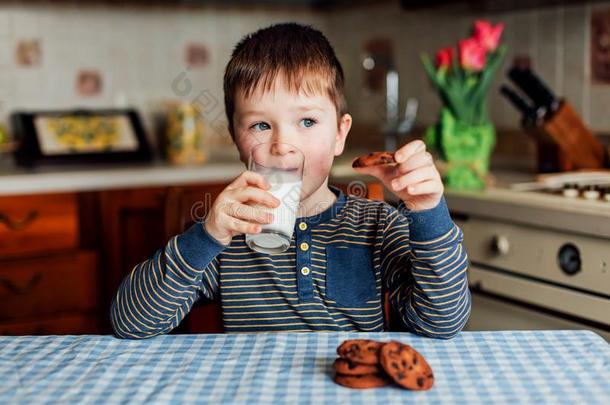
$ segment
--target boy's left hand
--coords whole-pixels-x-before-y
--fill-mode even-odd
[[[377,178],[391,191],[404,201],[408,209],[415,211],[419,211],[433,208],[437,206],[442,197],[444,189],[440,174],[434,164],[431,154],[426,151],[425,143],[420,140],[415,140],[398,149],[394,155],[397,165],[383,165],[358,168],[354,169],[360,173],[372,175]]]

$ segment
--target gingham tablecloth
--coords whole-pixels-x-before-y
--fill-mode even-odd
[[[352,404],[433,402],[438,403],[458,402],[567,403],[610,403],[610,345],[595,333],[584,331],[463,332],[452,340],[436,340],[405,333],[336,333],[197,335],[166,335],[144,340],[120,340],[110,336],[44,336],[0,337],[0,403],[42,403],[137,402],[284,403],[348,403]],[[338,344],[349,338],[370,338],[385,341],[395,339],[411,345],[426,357],[434,371],[435,385],[429,392],[413,392],[392,386],[367,390],[353,390],[336,385],[332,380],[332,365]]]

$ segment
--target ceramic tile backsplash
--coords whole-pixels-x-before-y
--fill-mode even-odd
[[[351,85],[348,90],[348,100],[351,109],[356,115],[355,123],[360,120],[381,122],[385,117],[372,114],[371,106],[384,101],[382,95],[370,95],[354,84],[362,82],[362,46],[369,38],[382,34],[394,39],[396,52],[396,62],[400,75],[401,106],[404,106],[407,97],[417,97],[420,102],[418,124],[424,126],[435,122],[440,105],[437,96],[426,81],[419,57],[420,52],[434,53],[440,47],[456,44],[457,40],[466,36],[474,20],[484,18],[506,23],[504,38],[509,50],[504,66],[505,71],[516,55],[529,55],[534,68],[556,93],[567,98],[594,131],[610,134],[610,116],[607,107],[610,96],[610,85],[591,84],[590,73],[590,17],[593,9],[610,9],[610,2],[590,4],[584,1],[577,5],[548,7],[487,14],[461,11],[452,6],[414,11],[405,11],[396,3],[389,2],[379,5],[364,6],[331,14],[327,22],[327,32],[332,42],[340,54]],[[519,126],[519,115],[495,90],[490,95],[490,113],[498,128],[513,130]],[[495,88],[506,79],[502,73],[496,76]]]
[[[309,24],[320,25],[321,18],[306,9],[275,10],[270,8],[202,7],[192,8],[107,5],[94,3],[84,5],[65,1],[57,4],[40,2],[31,5],[26,2],[0,3],[0,120],[6,122],[8,114],[15,109],[53,109],[91,107],[135,106],[141,111],[147,127],[153,129],[153,115],[162,109],[165,101],[175,99],[206,101],[210,107],[206,113],[212,145],[228,143],[223,109],[222,78],[225,66],[236,43],[242,36],[256,29],[273,23],[294,20]],[[37,40],[41,54],[40,62],[34,66],[23,66],[18,63],[16,52],[19,42]],[[186,58],[189,44],[204,45],[208,52],[206,65],[188,69]],[[91,88],[94,83],[86,80],[84,91],[79,91],[78,76],[84,72],[98,72],[101,80],[99,91]],[[191,86],[190,91],[178,95],[172,86],[181,73]]]
[[[153,116],[168,99],[198,100],[206,105],[206,116],[212,145],[228,144],[223,109],[222,78],[225,66],[237,41],[247,33],[276,22],[295,21],[315,25],[327,34],[344,66],[347,82],[347,96],[355,127],[378,128],[386,116],[384,95],[365,89],[362,65],[362,45],[372,38],[388,38],[393,41],[400,78],[401,104],[403,109],[407,97],[416,97],[420,102],[419,127],[435,122],[440,105],[438,98],[426,80],[419,58],[421,51],[432,52],[465,36],[476,17],[505,22],[509,53],[505,67],[516,55],[529,54],[535,68],[555,91],[569,99],[591,127],[598,132],[610,133],[610,116],[606,107],[610,102],[610,85],[592,85],[590,81],[589,21],[592,10],[610,8],[610,4],[582,5],[496,13],[488,15],[456,12],[444,8],[404,11],[394,2],[340,9],[328,12],[314,12],[306,9],[259,7],[177,7],[105,5],[100,2],[53,2],[25,2],[0,2],[0,120],[5,121],[8,114],[16,108],[47,109],[90,107],[135,106],[142,112],[147,128],[153,129]],[[490,112],[498,128],[517,129],[519,117],[511,106],[494,92],[490,98]],[[38,41],[41,57],[38,65],[24,67],[17,64],[16,51],[19,41]],[[77,75],[82,71],[98,71],[103,82],[98,93],[83,97],[77,90]],[[186,56],[188,44],[203,45],[208,52],[206,65],[187,69]],[[505,78],[497,75],[496,86]]]

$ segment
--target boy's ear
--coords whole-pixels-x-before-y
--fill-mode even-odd
[[[337,133],[335,141],[335,145],[334,156],[340,156],[343,152],[347,136],[351,128],[352,122],[352,118],[350,114],[344,114],[341,118],[339,124]]]

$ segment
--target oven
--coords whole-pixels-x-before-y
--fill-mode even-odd
[[[587,329],[595,331],[610,342],[610,203],[599,201],[565,201],[556,195],[493,189],[480,193],[448,193],[448,203],[455,221],[464,232],[464,244],[470,258],[469,281],[473,297],[473,308],[466,330],[570,329]]]

